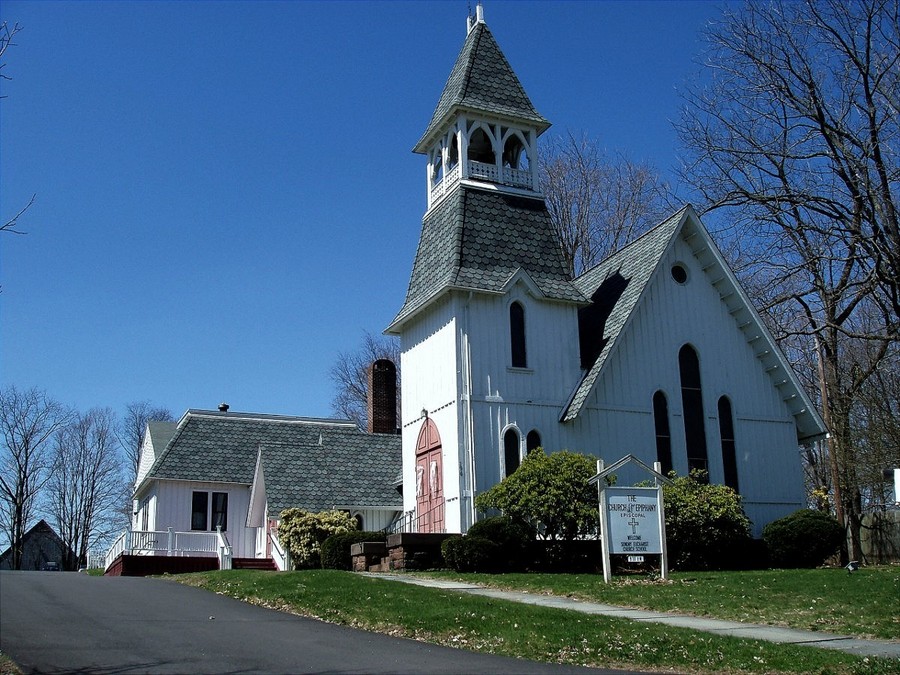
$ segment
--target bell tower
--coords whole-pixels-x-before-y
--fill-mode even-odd
[[[477,519],[474,497],[516,469],[523,454],[544,440],[556,448],[557,411],[580,372],[577,354],[560,346],[577,343],[577,309],[588,302],[571,280],[538,183],[537,139],[551,124],[537,112],[487,26],[481,5],[468,21],[466,37],[427,128],[412,150],[427,157],[427,206],[405,301],[386,332],[400,336],[403,389],[401,418],[405,518],[415,532],[464,531]]]
[[[537,137],[551,125],[535,109],[484,22],[483,6],[478,4],[475,17],[467,18],[467,39],[459,55],[426,131],[413,150],[427,156],[427,182],[428,210],[432,208],[460,182],[476,185],[487,185],[512,193],[535,195],[539,193],[537,162]]]

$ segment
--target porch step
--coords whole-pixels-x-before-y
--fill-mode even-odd
[[[273,559],[269,558],[232,558],[232,569],[245,569],[269,571],[278,571]]]

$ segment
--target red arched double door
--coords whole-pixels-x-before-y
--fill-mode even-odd
[[[444,507],[442,457],[442,447],[437,427],[431,419],[426,419],[423,423],[418,438],[416,448],[416,488],[418,531],[425,533],[439,533],[444,531]]]

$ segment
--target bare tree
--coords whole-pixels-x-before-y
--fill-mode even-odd
[[[656,224],[663,216],[669,205],[670,190],[654,168],[647,164],[633,161],[621,154],[609,156],[594,141],[583,135],[579,137],[570,135],[551,137],[545,141],[540,167],[541,183],[550,217],[559,238],[570,273],[577,275],[599,262]]]
[[[120,423],[117,430],[118,439],[123,449],[128,469],[129,484],[133,485],[137,476],[144,437],[148,422],[153,421],[173,422],[174,417],[171,411],[165,407],[157,406],[147,400],[128,403],[125,414]]]
[[[106,539],[117,527],[121,504],[123,479],[120,458],[115,434],[116,420],[112,410],[95,408],[77,417],[54,435],[54,460],[48,487],[48,502],[56,524],[57,532],[75,556],[66,562],[67,569],[75,569],[86,563],[88,552],[93,546]]]
[[[687,92],[682,118],[677,128],[691,156],[682,173],[712,209],[725,209],[734,230],[718,234],[741,238],[747,261],[742,278],[757,277],[763,306],[781,327],[780,339],[801,338],[816,356],[817,385],[824,418],[831,431],[827,450],[836,516],[851,534],[851,555],[858,555],[859,520],[862,502],[853,430],[855,401],[898,339],[898,286],[900,275],[896,193],[900,172],[900,3],[896,0],[776,2],[744,4],[709,28],[711,85]]]
[[[0,79],[10,80],[11,79],[4,71],[6,63],[3,59],[7,51],[10,47],[15,46],[14,39],[15,35],[21,31],[22,27],[17,23],[10,26],[8,22],[4,21],[0,26]],[[0,232],[4,232],[16,234],[26,234],[23,231],[16,229],[18,219],[31,207],[35,200],[36,194],[32,196],[28,203],[22,208],[11,218],[5,222],[0,227]],[[0,96],[0,98],[5,98],[5,96]]]
[[[13,569],[20,569],[22,556],[22,539],[34,515],[38,497],[49,476],[51,461],[49,454],[49,442],[53,435],[69,421],[70,414],[61,404],[47,397],[45,393],[36,389],[21,391],[13,386],[0,390],[0,434],[3,444],[0,456],[0,525],[8,537],[13,550]]]
[[[354,351],[340,353],[330,371],[330,376],[335,388],[335,395],[332,402],[333,413],[338,416],[355,421],[361,430],[367,428],[368,368],[377,359],[389,359],[394,363],[397,369],[398,386],[397,409],[400,420],[400,352],[399,341],[392,337],[375,335],[365,331],[362,344]]]

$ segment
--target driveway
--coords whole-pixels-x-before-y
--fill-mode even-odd
[[[70,573],[4,571],[0,573],[0,648],[26,672],[155,673],[532,673],[616,672],[538,663],[441,647],[348,628],[253,606],[202,590],[159,579],[123,577],[106,578]]]

